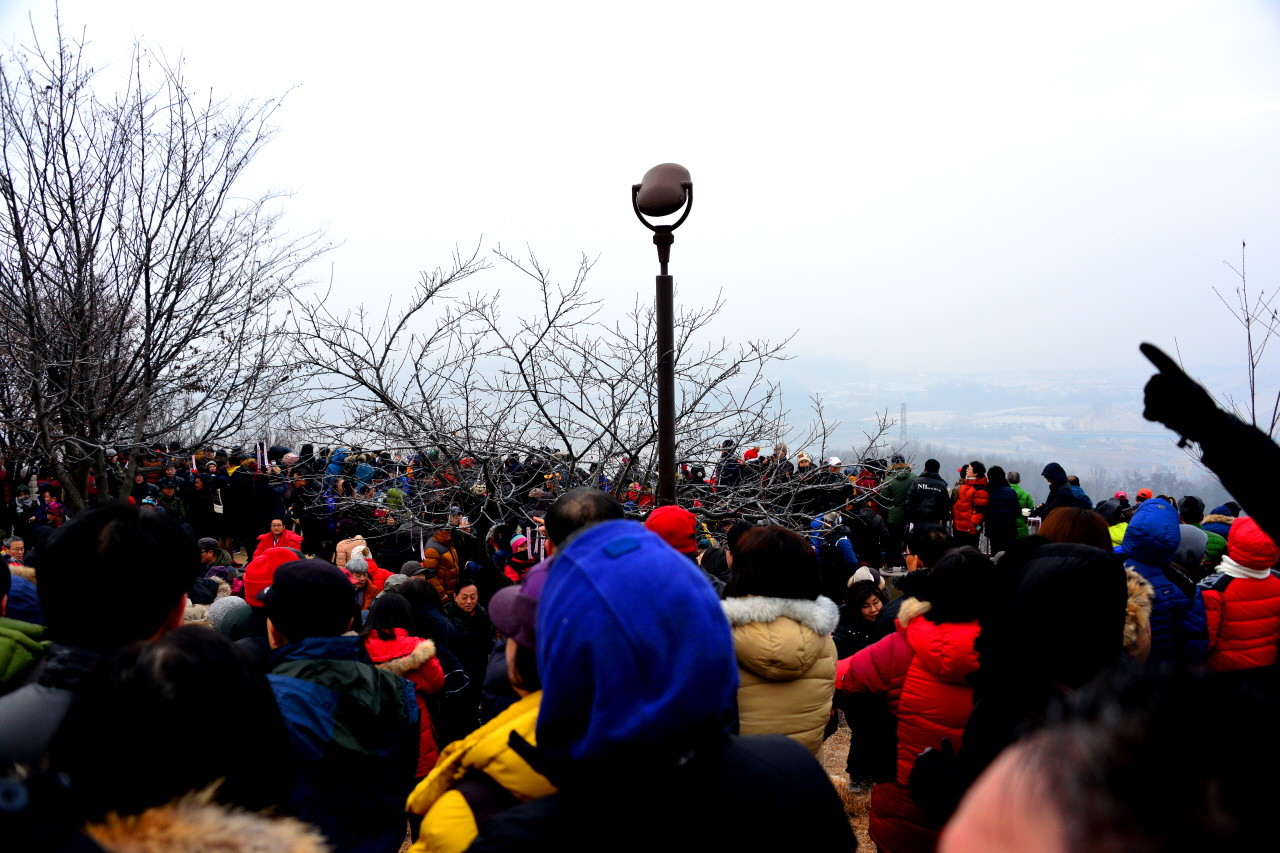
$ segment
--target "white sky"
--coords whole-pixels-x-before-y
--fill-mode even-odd
[[[629,189],[650,165],[673,159],[692,170],[697,205],[674,246],[672,265],[683,299],[702,302],[723,289],[730,303],[718,330],[733,340],[803,331],[790,350],[819,371],[824,363],[974,370],[1142,364],[1135,345],[1145,339],[1180,348],[1192,368],[1237,361],[1238,335],[1210,288],[1235,286],[1223,258],[1237,259],[1243,238],[1255,287],[1280,287],[1280,12],[1273,2],[1004,4],[768,3],[452,3],[150,2],[61,0],[61,14],[71,33],[86,28],[105,85],[126,62],[133,36],[187,61],[188,77],[228,98],[290,93],[279,116],[282,131],[258,161],[253,179],[295,189],[288,220],[299,230],[321,225],[340,246],[331,256],[341,297],[380,301],[447,259],[453,245],[529,246],[567,276],[581,251],[600,256],[592,290],[622,310],[652,289],[656,253],[629,208]],[[28,13],[43,34],[52,29],[52,2],[0,0],[0,37],[29,43]],[[513,311],[526,307],[516,275],[495,269],[476,285],[509,293]]]

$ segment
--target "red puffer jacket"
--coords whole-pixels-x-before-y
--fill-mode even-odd
[[[957,532],[976,533],[983,520],[984,513],[989,497],[986,490],[987,480],[985,476],[978,478],[967,478],[960,488],[953,510],[954,527]]]
[[[896,782],[875,784],[870,807],[870,835],[880,850],[890,853],[931,853],[936,847],[938,832],[929,827],[906,786],[917,755],[929,747],[940,749],[944,737],[950,738],[954,748],[960,750],[965,725],[972,708],[972,690],[967,684],[967,677],[979,668],[974,643],[980,631],[978,622],[936,624],[920,617],[930,609],[928,603],[910,599],[901,606],[898,632],[838,663],[837,687],[847,692],[888,693],[890,709],[898,716],[898,769]]]
[[[1219,572],[1206,578],[1200,584],[1204,605],[1208,636],[1207,664],[1212,671],[1231,671],[1269,666],[1277,662],[1277,646],[1280,641],[1280,579],[1272,569],[1280,557],[1280,547],[1263,532],[1252,518],[1242,517],[1232,523],[1228,540],[1228,550],[1218,567]]]
[[[408,680],[414,685],[420,720],[419,759],[415,776],[419,778],[425,777],[434,767],[438,759],[438,748],[433,723],[425,702],[425,696],[439,691],[444,685],[444,673],[436,654],[435,644],[430,640],[409,636],[405,629],[395,628],[393,640],[382,639],[375,630],[365,640],[365,649],[376,666]]]

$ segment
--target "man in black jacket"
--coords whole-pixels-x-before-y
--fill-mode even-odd
[[[906,499],[907,521],[913,525],[930,524],[944,524],[951,518],[951,507],[948,484],[940,475],[940,462],[935,459],[927,459],[924,465],[924,469],[908,491]]]

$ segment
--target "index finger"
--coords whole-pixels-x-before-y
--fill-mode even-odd
[[[1170,375],[1176,377],[1186,377],[1185,373],[1176,362],[1159,348],[1152,344],[1143,342],[1140,346],[1140,350],[1162,374]]]

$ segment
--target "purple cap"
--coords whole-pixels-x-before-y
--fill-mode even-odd
[[[524,594],[522,586],[518,585],[504,588],[495,593],[490,602],[488,611],[490,619],[495,627],[501,634],[514,640],[520,645],[530,649],[536,648],[537,599]]]

